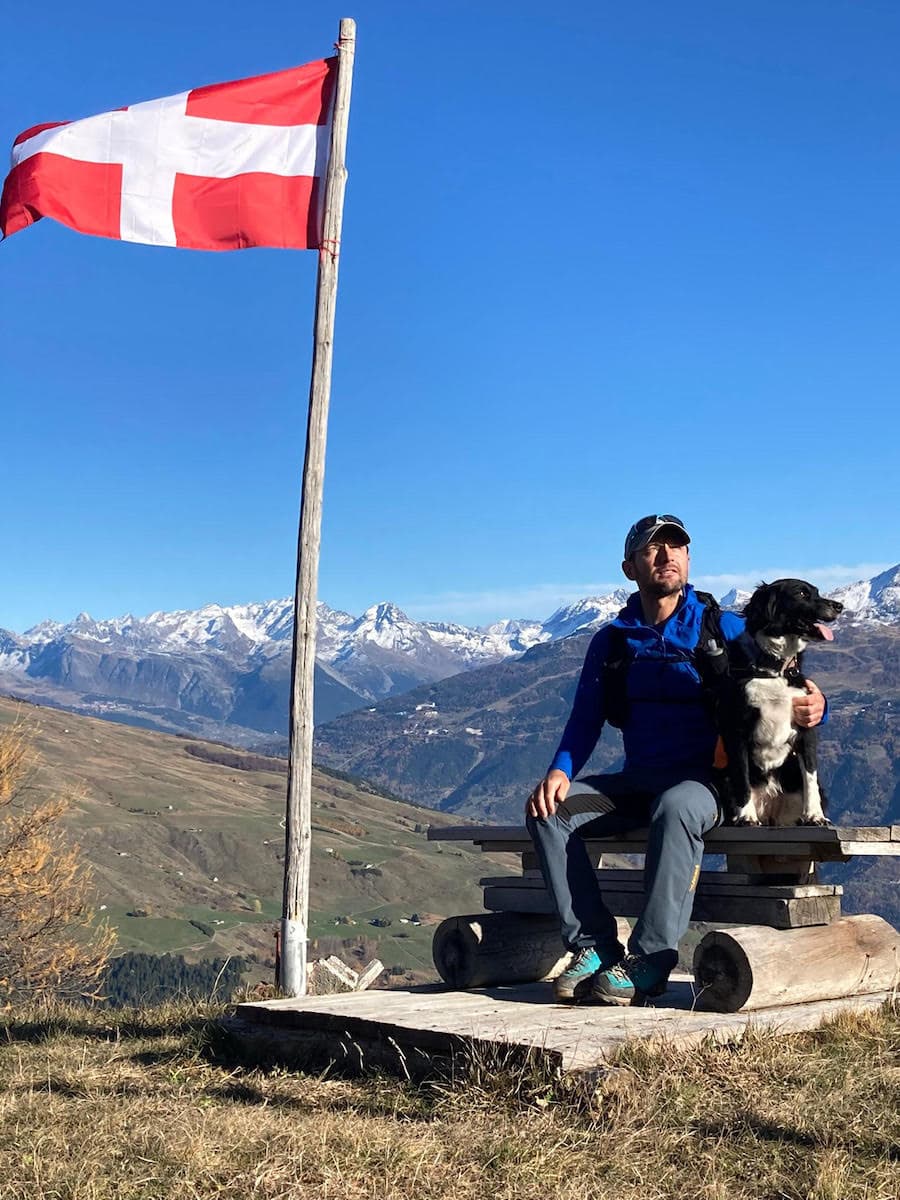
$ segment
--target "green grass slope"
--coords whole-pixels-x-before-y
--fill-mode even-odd
[[[275,931],[282,907],[285,762],[179,737],[0,699],[0,727],[23,722],[30,730],[37,760],[27,788],[34,797],[69,788],[78,795],[67,822],[94,870],[99,914],[117,927],[120,950],[183,953],[188,960],[234,954],[259,956],[258,978],[272,978]],[[477,881],[485,866],[482,856],[470,849],[448,848],[426,842],[426,825],[449,819],[318,771],[314,775],[310,935],[318,940],[313,953],[341,953],[348,962],[377,955],[388,966],[402,967],[420,977],[433,972],[429,945],[435,921],[449,914],[482,911]],[[375,918],[392,922],[384,928],[369,924]],[[416,913],[422,924],[400,923]]]

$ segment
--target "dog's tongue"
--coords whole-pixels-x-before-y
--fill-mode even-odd
[[[816,623],[815,626],[823,640],[832,641],[834,637],[833,633],[829,626],[822,623]]]

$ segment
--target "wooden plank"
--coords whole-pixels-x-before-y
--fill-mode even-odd
[[[843,885],[821,884],[816,883],[802,884],[789,884],[755,884],[743,885],[713,884],[709,885],[699,884],[696,893],[709,897],[722,896],[757,898],[804,898],[824,896],[843,896]]]
[[[697,895],[761,898],[786,898],[843,895],[842,885],[824,884],[742,884],[728,881],[709,883],[702,882],[703,875],[724,875],[724,873],[702,873],[696,891]],[[638,871],[621,873],[636,876],[633,880],[606,879],[603,872],[595,872],[595,877],[604,896],[607,891],[644,893],[643,872]],[[498,876],[479,879],[479,886],[497,888],[520,888],[544,890],[545,886],[542,877]]]
[[[820,861],[841,861],[843,855],[900,856],[900,836],[893,838],[894,826],[825,828],[792,826],[783,828],[759,827],[736,828],[719,826],[705,837],[705,853],[713,854],[783,855]],[[429,829],[428,836],[433,840],[470,840],[485,852],[510,852],[524,854],[531,850],[531,841],[524,826],[479,826],[471,825]],[[640,829],[608,839],[593,839],[587,843],[591,854],[601,855],[605,852],[628,853],[645,853],[647,829]]]
[[[860,855],[893,857],[900,856],[900,842],[845,841],[840,842],[840,851],[846,856]],[[814,853],[812,857],[820,857]]]
[[[500,853],[509,852],[522,854],[524,856],[528,851],[527,847],[532,845],[530,839],[527,843],[520,841],[481,841],[473,843],[475,847],[485,853]]]
[[[782,827],[733,827],[729,826],[719,827],[711,831],[706,837],[729,842],[741,842],[763,834],[767,840],[777,843],[783,841],[807,841],[811,844],[854,842],[887,842],[891,840],[890,827],[824,827],[795,825]]]
[[[436,988],[380,991],[381,1015],[359,1018],[357,1004],[371,992],[293,1001],[291,1010],[284,1001],[239,1005],[239,1020],[229,1027],[246,1046],[294,1062],[307,1056],[363,1069],[379,1062],[400,1074],[429,1070],[429,1055],[447,1053],[488,1045],[501,1052],[517,1051],[545,1057],[547,1063],[568,1072],[597,1072],[628,1041],[661,1039],[670,1044],[689,1046],[709,1038],[724,1042],[742,1036],[748,1028],[769,1029],[775,1034],[815,1028],[841,1012],[879,1008],[890,995],[890,991],[809,1003],[785,1004],[748,1013],[713,1013],[696,1011],[696,990],[689,978],[674,981],[666,995],[643,1009],[554,1004],[547,983],[493,989],[488,993],[458,993]],[[314,1029],[318,1009],[325,1004],[331,1020],[326,1029]],[[279,1005],[277,1026],[265,1021],[264,1006]]]
[[[778,929],[794,928],[811,925],[827,924],[839,917],[841,901],[838,895],[791,898],[708,896],[696,894],[691,919],[695,921],[729,924],[757,924]],[[553,903],[546,891],[528,888],[485,888],[484,905],[489,911],[547,914],[554,913]],[[604,903],[616,916],[639,917],[643,911],[645,900],[643,893],[604,891]]]
[[[895,856],[900,854],[900,843],[850,843],[839,845],[812,845],[808,843],[780,843],[776,846],[763,840],[755,842],[746,842],[741,845],[742,853],[758,856],[770,856],[776,851],[777,855],[819,861],[846,861],[851,854],[880,855]],[[600,841],[586,841],[588,856],[597,860],[605,853],[619,853],[643,855],[646,849],[645,844],[633,840],[611,839]],[[522,844],[515,842],[499,842],[480,846],[485,853],[522,852]],[[734,843],[715,842],[707,838],[704,849],[706,854],[732,854],[735,847]],[[758,833],[760,839],[765,836]]]
[[[764,1029],[775,1036],[815,1029],[844,1012],[875,1010],[883,1005],[891,993],[883,992],[864,996],[855,996],[809,1004],[783,1005],[750,1013],[710,1014],[694,1012],[690,1016],[658,1008],[619,1010],[621,1025],[613,1025],[605,1013],[594,1007],[580,1009],[586,1017],[577,1037],[567,1041],[558,1035],[549,1043],[561,1056],[561,1069],[566,1072],[594,1075],[602,1068],[603,1060],[628,1042],[636,1040],[658,1041],[687,1048],[711,1039],[722,1044],[741,1039],[748,1029]],[[695,1023],[704,1014],[711,1020],[705,1027]],[[635,1015],[645,1013],[648,1017],[635,1021]]]
[[[477,841],[510,840],[524,841],[530,844],[531,840],[525,827],[520,825],[512,826],[463,825],[459,826],[429,826],[425,837],[430,841]]]
[[[849,842],[889,842],[894,839],[894,830],[900,830],[900,826],[862,827],[827,827],[805,826],[773,827],[739,827],[721,826],[710,831],[706,839],[740,843],[756,840],[761,836],[774,842],[787,841],[800,841],[812,844]],[[427,839],[437,841],[460,840],[482,843],[507,842],[530,845],[531,841],[525,826],[474,825],[429,827]],[[641,828],[620,836],[614,840],[646,841],[647,829]]]
[[[753,886],[769,887],[774,886],[802,886],[791,872],[786,872],[781,876],[777,874],[722,871],[701,871],[697,881],[699,885],[736,887]],[[643,887],[644,870],[641,866],[630,869],[626,868],[609,868],[595,869],[594,873],[599,883],[611,883],[636,884]],[[534,879],[542,886],[543,877],[539,869],[530,869],[517,876],[506,875],[502,876],[485,877],[479,880],[480,887],[490,885],[497,881],[505,881],[511,879]],[[803,880],[802,885],[817,882]]]
[[[730,874],[746,874],[755,878],[757,882],[812,883],[817,882],[817,863],[807,857],[793,858],[783,855],[754,856],[743,854],[727,854],[726,859],[726,872]]]
[[[536,854],[532,851],[527,851],[520,855],[523,871],[536,870],[539,874],[540,868]],[[608,861],[621,861],[626,855],[612,855],[606,847],[603,854],[589,854],[593,868],[600,868],[604,866],[604,854],[608,854]],[[635,865],[632,869],[643,870],[642,866]],[[629,869],[624,867],[620,869]]]
[[[336,1020],[329,1031],[311,1027],[320,997],[306,997],[292,1013],[282,1012],[282,1026],[266,1024],[258,1007],[241,1004],[238,1019],[229,1021],[228,1029],[248,1047],[294,1062],[308,1056],[323,1062],[342,1061],[361,1070],[379,1061],[400,1075],[428,1069],[428,1056],[490,1045],[501,1052],[519,1051],[546,1057],[547,1062],[569,1073],[594,1073],[603,1069],[607,1060],[626,1043],[641,1039],[664,1039],[667,1044],[690,1046],[710,1037],[721,1042],[743,1037],[748,1027],[768,1028],[778,1035],[817,1027],[842,1011],[880,1008],[890,992],[811,1003],[786,1004],[752,1013],[697,1013],[695,991],[688,979],[674,984],[663,999],[646,1008],[608,1008],[554,1004],[547,984],[535,984],[492,990],[493,1010],[485,1008],[481,995],[466,992],[450,1007],[454,991],[430,994],[427,1007],[410,1014],[403,991],[382,991],[383,1021],[359,1020],[354,1007],[359,994],[341,995],[342,1006],[331,1012]]]

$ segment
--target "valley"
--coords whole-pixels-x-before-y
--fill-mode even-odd
[[[254,958],[252,978],[272,982],[274,964],[274,936],[281,913],[285,764],[209,744],[1,699],[0,727],[24,726],[36,754],[25,801],[66,790],[74,797],[66,825],[93,867],[98,920],[107,919],[118,931],[118,951],[179,952],[189,960],[236,955]],[[311,955],[339,952],[350,961],[379,957],[400,979],[431,976],[430,940],[435,922],[451,912],[480,911],[480,891],[475,885],[483,866],[480,854],[425,842],[427,824],[449,818],[318,771],[314,779],[310,934],[314,940]]]

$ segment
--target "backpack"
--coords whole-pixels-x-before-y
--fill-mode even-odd
[[[710,711],[714,710],[717,685],[728,674],[729,666],[721,624],[721,610],[719,604],[711,594],[695,590],[695,595],[704,605],[694,663],[703,685],[703,698]],[[604,709],[607,722],[617,728],[622,729],[628,718],[627,675],[632,659],[626,640],[627,629],[614,625],[609,627],[609,651],[603,666]]]

